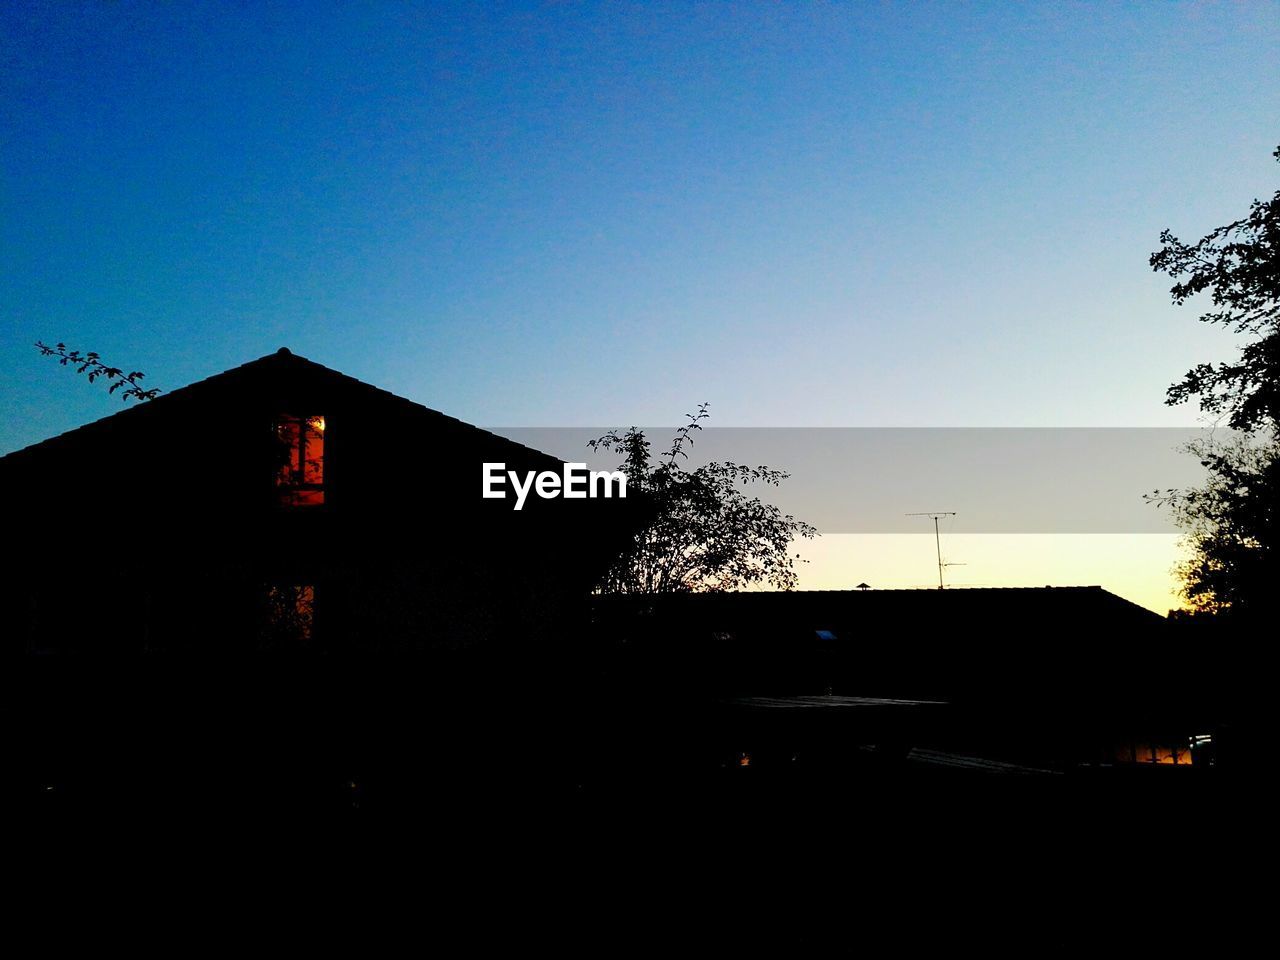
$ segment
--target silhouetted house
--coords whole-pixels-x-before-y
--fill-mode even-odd
[[[637,523],[637,499],[510,499],[482,497],[483,463],[522,473],[563,470],[560,461],[282,350],[1,458],[0,487],[7,537],[0,605],[7,688],[6,754],[28,788],[75,779],[96,804],[120,782],[231,804],[247,781],[264,795],[348,798],[365,774],[384,786],[408,782],[404,796],[437,796],[445,784],[504,795],[514,770],[569,785],[611,758],[628,771],[638,756],[657,770],[678,754],[692,771],[707,758],[749,759],[752,741],[768,741],[783,760],[821,743],[841,757],[864,742],[904,745],[924,729],[885,700],[908,698],[950,700],[945,730],[1027,755],[1136,752],[1187,730],[1168,710],[1179,703],[1187,659],[1168,647],[1163,619],[1098,588],[751,593],[588,598]]]
[[[673,676],[686,686],[714,689],[725,695],[851,695],[867,697],[939,699],[952,705],[947,723],[970,739],[970,750],[1001,744],[1021,755],[1067,754],[1082,760],[1189,762],[1188,737],[1199,728],[1190,651],[1175,649],[1166,619],[1098,587],[1033,588],[758,592],[602,597],[595,602],[596,629],[616,645],[626,665],[618,674],[637,684],[651,686]]]
[[[1011,682],[1019,689],[1034,690],[1087,677],[1095,686],[1134,670],[1157,674],[1165,667],[1151,663],[1141,651],[1164,635],[1165,618],[1098,587],[1049,587],[753,592],[602,597],[595,601],[598,628],[642,657],[687,656],[691,670],[703,677],[776,688],[790,684],[805,693],[825,685],[857,686],[860,692],[904,692],[949,696]]]
[[[573,632],[575,612],[618,544],[624,501],[529,498],[518,512],[512,501],[481,497],[482,462],[504,462],[510,470],[561,470],[562,462],[282,350],[1,458],[0,492],[6,513],[8,567],[3,587],[7,652],[112,656],[146,651],[216,655],[272,651],[529,650],[564,641]]]

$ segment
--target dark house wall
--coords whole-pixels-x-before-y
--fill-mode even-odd
[[[164,651],[238,653],[304,644],[318,650],[421,650],[547,644],[568,633],[571,600],[581,600],[607,563],[624,527],[625,502],[530,498],[519,513],[506,501],[481,499],[481,463],[500,460],[517,470],[560,469],[559,461],[282,351],[0,459],[0,496],[10,534],[3,589],[6,651],[106,654]],[[276,422],[281,415],[324,417],[323,505],[285,506],[277,482],[281,452]],[[300,590],[311,620],[304,631],[278,621]]]
[[[550,684],[571,688],[586,636],[588,594],[629,531],[631,501],[529,499],[520,513],[509,502],[481,498],[482,463],[501,461],[518,470],[560,470],[559,461],[282,351],[0,459],[0,502],[7,539],[0,584],[0,743],[9,759],[0,792],[93,808],[232,810],[263,803],[351,805],[356,783],[416,783],[426,797],[512,773],[564,736],[531,733],[532,701]],[[280,417],[324,417],[322,475],[281,473],[291,446]]]

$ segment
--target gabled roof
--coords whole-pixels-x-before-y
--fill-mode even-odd
[[[22,460],[40,451],[53,448],[127,424],[131,426],[156,417],[162,418],[184,403],[198,401],[213,392],[235,391],[248,384],[300,376],[312,377],[370,400],[391,403],[407,414],[449,429],[473,431],[528,454],[555,460],[548,455],[362,381],[293,353],[288,348],[282,347],[275,352],[121,410],[116,413],[65,432],[0,457],[0,464]]]
[[[1052,627],[1093,618],[1138,625],[1162,622],[1162,616],[1097,586],[1048,587],[873,589],[794,591],[760,591],[642,596],[597,597],[597,609],[604,615],[630,616],[637,608],[659,618],[668,618],[687,624],[723,624],[725,630],[732,623],[747,627],[783,623],[815,629],[847,631],[851,626],[873,622],[913,621],[940,624],[959,618],[971,623],[977,620],[1017,620],[1028,626]]]

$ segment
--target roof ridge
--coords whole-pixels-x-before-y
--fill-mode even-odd
[[[384,396],[446,421],[494,436],[513,446],[540,456],[558,460],[559,458],[445,413],[362,380],[293,352],[288,347],[281,347],[275,351],[162,393],[153,398],[77,426],[0,456],[0,461],[33,451],[83,431],[92,429],[116,418],[137,416],[139,412],[151,409],[154,404],[167,404],[173,397],[185,395],[191,390],[259,365],[278,364],[300,364],[323,371],[372,393]]]
[[[170,390],[163,391],[155,397],[76,426],[0,456],[0,460],[32,451],[53,442],[123,416],[135,416],[141,411],[151,409],[154,403],[167,403],[171,398],[208,382],[270,359],[274,359],[282,355],[279,350],[270,354],[248,361],[191,382]]]

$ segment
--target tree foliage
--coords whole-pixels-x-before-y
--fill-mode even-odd
[[[64,343],[60,342],[51,347],[38,340],[35,345],[42,355],[57,357],[62,366],[75,366],[77,373],[86,374],[90,384],[100,378],[109,382],[108,393],[113,394],[121,390],[121,399],[126,402],[131,399],[142,401],[152,399],[162,391],[158,388],[143,388],[140,382],[145,375],[138,371],[124,372],[122,368],[112,367],[102,362],[99,353],[91,351],[83,354],[76,350],[69,350]]]
[[[1183,596],[1193,610],[1204,613],[1259,612],[1271,599],[1280,570],[1277,566],[1277,546],[1280,536],[1280,445],[1273,436],[1258,438],[1239,433],[1227,441],[1208,439],[1192,444],[1189,451],[1199,457],[1209,476],[1203,486],[1188,490],[1171,490],[1153,495],[1153,500],[1170,508],[1177,523],[1184,531],[1191,556],[1179,568]]]
[[[1280,189],[1268,201],[1253,200],[1248,215],[1213,231],[1194,244],[1183,243],[1166,229],[1160,236],[1162,248],[1151,255],[1150,265],[1177,281],[1170,292],[1176,306],[1199,294],[1209,294],[1212,305],[1199,318],[1249,338],[1233,362],[1199,364],[1169,388],[1165,401],[1172,406],[1196,398],[1203,413],[1236,431],[1229,440],[1206,439],[1190,447],[1208,471],[1208,481],[1197,489],[1156,492],[1151,499],[1170,508],[1185,533],[1192,556],[1181,570],[1184,597],[1198,612],[1259,614],[1280,574],[1280,375]],[[1280,162],[1280,147],[1272,154]]]
[[[730,462],[712,462],[688,470],[686,465],[695,435],[709,416],[707,403],[702,405],[675,434],[670,448],[656,457],[644,432],[634,427],[622,432],[611,432],[589,443],[593,450],[605,449],[623,456],[619,469],[627,475],[628,493],[642,498],[647,520],[600,586],[604,593],[660,593],[734,590],[760,582],[783,590],[795,587],[797,555],[790,552],[795,539],[814,537],[817,530],[757,498],[748,497],[743,488],[757,483],[776,487],[790,475],[765,466],[752,467]]]

